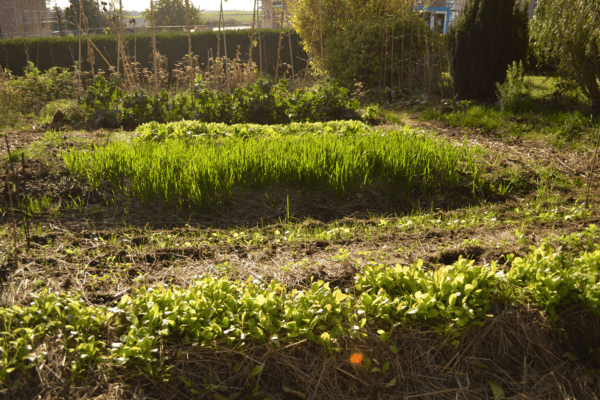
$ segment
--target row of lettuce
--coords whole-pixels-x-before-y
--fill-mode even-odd
[[[355,338],[368,336],[366,332],[377,328],[382,341],[387,341],[392,330],[402,324],[420,322],[447,334],[455,334],[466,325],[480,325],[493,316],[490,312],[492,302],[516,307],[527,304],[544,311],[552,318],[559,318],[562,307],[583,309],[600,316],[600,228],[592,225],[583,232],[563,237],[564,242],[587,242],[585,251],[575,254],[561,252],[546,243],[523,257],[509,257],[511,267],[504,271],[495,265],[475,265],[473,261],[461,259],[452,265],[433,270],[424,269],[420,261],[411,266],[389,266],[372,262],[362,266],[353,290],[341,290],[321,281],[311,282],[307,290],[289,290],[277,281],[263,282],[258,280],[236,281],[203,276],[188,288],[157,286],[132,290],[113,307],[89,305],[77,294],[43,292],[34,296],[30,305],[0,309],[0,378],[5,379],[12,372],[43,362],[45,355],[40,346],[43,340],[62,349],[69,369],[74,374],[82,373],[91,366],[107,363],[138,367],[151,374],[159,361],[158,349],[165,345],[182,343],[193,346],[231,345],[272,342],[275,346],[306,339],[332,349],[337,339],[344,335]],[[391,344],[389,351],[398,352]]]

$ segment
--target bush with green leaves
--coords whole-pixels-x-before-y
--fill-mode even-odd
[[[43,72],[36,68],[33,62],[29,61],[24,71],[24,77],[15,77],[10,80],[10,85],[18,95],[18,100],[20,104],[20,109],[22,113],[38,112],[47,103],[55,100],[72,98],[74,93],[72,75],[68,70],[57,67],[53,67],[47,71]]]
[[[521,10],[521,0],[474,0],[466,3],[455,25],[448,34],[448,47],[453,85],[459,99],[488,99],[496,97],[496,83],[505,81],[507,68],[513,61],[526,60],[528,48],[528,20],[527,13]]]
[[[296,90],[290,100],[289,117],[292,122],[321,122],[341,120],[361,120],[362,118],[357,112],[359,105],[358,101],[352,98],[347,88],[343,87],[335,80],[328,79],[324,83],[314,90],[306,91]]]
[[[600,31],[598,27],[600,23],[600,3],[596,0],[581,1],[561,0],[538,0],[533,18],[530,25],[531,33],[531,42],[539,58],[551,64],[557,64],[559,74],[566,79],[576,82],[591,103],[594,111],[600,113]]]
[[[360,81],[366,89],[378,87],[382,84],[382,71],[381,52],[384,45],[384,32],[388,31],[387,40],[387,48],[392,49],[392,40],[396,41],[394,45],[393,62],[388,62],[383,73],[386,77],[394,73],[396,83],[400,80],[399,68],[404,68],[404,77],[408,76],[407,63],[402,61],[402,56],[406,60],[417,60],[419,56],[418,52],[422,50],[415,45],[411,46],[411,38],[419,32],[427,38],[432,43],[437,43],[437,34],[429,28],[417,13],[407,12],[403,16],[394,18],[384,18],[380,17],[364,20],[351,24],[326,40],[325,67],[330,75],[348,87]],[[392,39],[392,30],[398,36],[402,40]],[[423,52],[420,57],[426,57]]]
[[[268,80],[261,79],[242,88],[236,88],[232,94],[220,91],[212,91],[201,83],[195,84],[192,100],[187,94],[171,95],[164,89],[159,93],[152,95],[140,90],[127,94],[122,87],[122,79],[116,75],[107,82],[102,76],[97,76],[80,100],[83,109],[88,111],[90,122],[95,126],[115,127],[121,125],[131,128],[150,121],[165,123],[174,121],[195,119],[203,122],[232,124],[243,123],[272,124],[285,124],[291,122],[302,122],[348,120],[361,120],[358,110],[359,103],[352,98],[348,90],[331,80],[311,91],[296,90],[292,96],[287,90],[288,80],[282,80],[276,84]]]
[[[496,83],[497,87],[497,95],[501,102],[501,109],[505,112],[512,112],[521,111],[529,104],[529,98],[526,86],[524,80],[524,70],[522,61],[517,62],[513,61],[512,65],[509,65],[506,74],[506,79],[504,83]]]
[[[102,75],[97,75],[94,80],[93,84],[88,87],[80,100],[81,107],[89,113],[90,122],[95,126],[117,127],[121,124],[123,111],[118,108],[122,104],[125,92],[122,88],[123,79],[118,75],[114,75],[107,81]]]

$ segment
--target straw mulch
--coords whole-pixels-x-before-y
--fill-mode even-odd
[[[339,350],[327,355],[323,348],[307,341],[284,345],[279,348],[271,344],[251,347],[246,346],[213,348],[176,345],[161,347],[159,354],[166,357],[162,367],[170,367],[170,379],[163,381],[142,372],[142,366],[93,372],[85,383],[75,381],[69,385],[69,378],[61,367],[65,362],[62,354],[50,350],[46,365],[25,376],[16,377],[0,394],[0,398],[85,399],[221,399],[240,392],[238,399],[489,399],[494,399],[488,380],[503,388],[507,398],[524,399],[597,399],[600,395],[600,375],[596,359],[584,357],[574,363],[564,353],[576,351],[576,335],[586,334],[600,344],[600,319],[579,313],[570,313],[563,329],[556,330],[538,310],[504,309],[482,327],[469,327],[459,336],[460,346],[450,345],[454,339],[417,326],[397,330],[388,343],[383,343],[375,332],[370,332],[367,338],[357,340],[343,339],[336,343]],[[391,364],[388,373],[372,372],[363,367],[367,358],[371,360],[371,368],[382,368],[387,361]],[[355,352],[364,356],[363,365],[353,365],[349,359]],[[252,370],[260,364],[263,370],[252,378]],[[224,388],[218,392],[207,390],[210,384]],[[398,348],[398,355],[393,355],[389,349],[390,343]],[[249,394],[260,383],[259,393]],[[200,393],[193,395],[191,388]]]

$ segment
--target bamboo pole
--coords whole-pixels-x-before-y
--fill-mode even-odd
[[[282,39],[283,23],[284,13],[283,6],[281,10],[280,28],[280,32],[278,46],[277,55],[276,74],[276,78],[279,79],[279,71],[280,59],[281,47]]]
[[[122,46],[123,31],[122,30],[123,25],[122,4],[122,0],[119,0],[119,21],[117,38],[118,42],[118,56],[117,69],[117,73],[119,73],[120,63],[121,62],[125,63],[124,59],[122,58],[121,53],[123,51]],[[125,76],[125,68],[123,65],[123,73]]]
[[[262,33],[259,33],[259,39],[258,43],[259,49],[259,70],[261,77],[263,72],[262,59]],[[258,28],[260,31],[261,27],[261,19],[260,9],[257,3],[257,12]]]
[[[231,93],[230,81],[228,65],[228,60],[227,49],[226,38],[225,29],[223,29],[224,49],[225,63],[225,71],[227,87],[228,93]],[[223,15],[223,0],[221,0],[220,9],[220,13],[221,15],[220,20],[224,20]]]
[[[82,80],[81,78],[82,58],[81,54],[82,50],[81,33],[82,19],[83,8],[82,4],[82,0],[79,1],[80,5],[78,33],[79,47],[78,69],[78,76],[79,92],[81,96],[82,90]]]
[[[186,8],[187,23],[188,33],[188,53],[190,73],[190,93],[192,101],[192,106],[194,102],[193,90],[194,84],[194,73],[192,57],[191,31],[190,20],[190,15],[189,0],[185,0]]]
[[[156,40],[155,36],[154,15],[154,11],[153,0],[149,0],[151,1],[151,30],[152,38],[153,60],[154,75],[155,87],[155,91],[158,92],[158,82],[157,63]]]
[[[412,83],[413,77],[412,70],[412,66],[413,46],[414,34],[412,31],[412,26],[411,28],[411,33],[410,31],[411,39],[411,43],[409,57],[409,68],[408,72],[409,76],[409,92],[412,97]]]
[[[320,62],[321,66],[321,72],[323,75],[324,71],[324,50],[323,46],[324,46],[323,41],[323,37],[322,16],[322,2],[323,1],[319,0],[319,17],[320,23],[319,21],[320,29],[320,48],[321,58]]]
[[[251,34],[249,53],[248,70],[248,75],[250,75],[251,71],[252,57],[254,42],[254,33],[256,18],[256,11],[258,4],[258,0],[254,0],[253,11],[253,16]]]
[[[444,97],[444,86],[442,70],[442,58],[441,51],[440,38],[440,34],[438,30],[437,34],[438,44],[438,55],[439,59],[438,60],[439,64],[440,76],[440,85],[442,100]],[[443,30],[443,25],[442,28]]]
[[[425,38],[426,53],[427,61],[427,71],[428,91],[428,100],[431,96],[431,70],[430,72],[431,66],[431,61],[429,47],[429,41],[426,35]]]
[[[291,36],[291,31],[289,25],[289,19],[288,21],[288,34],[290,53],[290,59],[292,71],[292,80],[295,84],[295,72],[294,67],[293,54]],[[284,0],[284,7],[286,11],[286,15],[287,13],[287,2]]]
[[[403,79],[403,74],[404,54],[404,48],[405,28],[405,21],[403,17],[402,24],[402,32],[401,53],[401,59],[399,68],[400,70],[399,83],[399,87],[401,87]]]

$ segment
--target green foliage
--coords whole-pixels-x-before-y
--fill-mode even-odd
[[[105,28],[109,26],[110,21],[108,12],[100,9],[100,3],[93,0],[81,0],[81,4],[83,4],[83,9],[87,24],[88,29],[92,29]],[[70,6],[64,9],[64,13],[67,23],[66,30],[78,30],[80,9],[80,0],[69,0]],[[81,30],[85,30],[85,25],[83,25]]]
[[[539,0],[531,24],[531,42],[537,54],[541,59],[558,64],[560,76],[576,81],[592,104],[595,111],[600,113],[600,29],[600,13],[597,9],[600,5],[599,0],[590,0],[573,2],[568,0]]]
[[[85,175],[93,187],[108,179],[122,187],[127,180],[133,194],[145,201],[158,197],[165,205],[176,201],[181,206],[193,205],[197,209],[218,204],[220,200],[230,196],[234,188],[243,187],[265,188],[276,184],[335,190],[341,194],[377,182],[384,185],[392,185],[408,190],[413,186],[424,188],[435,183],[457,184],[461,175],[457,168],[473,172],[475,150],[448,142],[432,139],[406,128],[401,131],[375,132],[365,125],[350,121],[346,130],[340,130],[341,122],[270,126],[242,125],[230,126],[181,121],[172,128],[175,138],[163,143],[152,140],[140,140],[135,143],[114,142],[93,152],[71,151],[64,159],[72,173]],[[169,129],[151,124],[141,127],[142,137],[165,137]]]
[[[557,252],[547,244],[537,249],[533,248],[533,253],[524,259],[519,257],[509,259],[512,265],[510,270],[507,274],[507,278],[510,283],[524,289],[524,294],[527,301],[548,312],[553,316],[556,312],[556,307],[581,303],[595,314],[600,316],[600,249],[596,246],[593,252],[583,252],[579,258],[573,258]]]
[[[311,122],[324,121],[347,120],[357,120],[361,119],[357,111],[359,105],[357,100],[351,98],[348,89],[341,86],[334,80],[326,80],[322,85],[311,91],[306,91],[296,90],[290,101],[291,106],[289,112],[291,122]]]
[[[23,113],[27,113],[39,111],[43,106],[44,103],[60,99],[64,99],[71,98],[74,94],[72,77],[70,72],[59,67],[55,67],[43,73],[34,66],[33,62],[28,62],[24,71],[25,77],[16,77],[10,81],[9,85],[18,96],[19,109]]]
[[[450,31],[448,35],[448,44],[452,78],[455,90],[460,99],[486,99],[496,97],[496,82],[504,82],[506,75],[506,68],[514,61],[525,60],[528,48],[528,21],[526,12],[519,10],[521,1],[513,0],[473,0],[466,4],[456,24]]]
[[[600,246],[596,243],[599,229],[593,225],[585,231],[585,236],[592,238],[591,249],[576,257],[565,254],[544,245],[522,258],[513,258],[511,268],[505,273],[492,266],[477,266],[471,261],[460,259],[451,266],[444,266],[435,271],[426,271],[420,261],[409,267],[398,265],[391,267],[371,262],[358,274],[354,293],[330,287],[328,283],[310,281],[307,291],[289,290],[277,281],[267,283],[250,279],[245,282],[202,276],[187,288],[157,286],[134,289],[111,308],[100,305],[87,305],[80,295],[46,292],[32,296],[31,304],[0,308],[0,383],[10,375],[43,364],[46,355],[41,344],[50,340],[61,345],[66,361],[65,368],[75,377],[84,377],[87,371],[106,364],[138,369],[150,374],[162,373],[159,349],[167,344],[183,342],[192,346],[235,345],[244,342],[246,347],[272,342],[276,346],[305,339],[330,349],[343,334],[353,338],[366,335],[365,329],[376,328],[382,342],[388,342],[394,327],[405,322],[423,322],[436,324],[447,334],[457,335],[453,327],[482,323],[489,315],[491,302],[532,305],[555,315],[557,305],[580,307],[600,315]],[[251,377],[258,376],[262,369],[258,365],[251,373]],[[389,350],[396,355],[399,349],[390,344]],[[381,373],[388,368],[384,363]]]
[[[491,267],[481,266],[474,266],[474,262],[462,259],[451,266],[446,266],[434,271],[424,271],[421,260],[411,267],[397,265],[391,268],[376,264],[364,267],[361,275],[357,276],[356,289],[361,292],[361,302],[367,314],[390,321],[401,316],[407,316],[412,319],[427,320],[440,316],[453,321],[459,326],[467,325],[473,320],[482,318],[489,309],[491,295],[504,277],[493,262]]]
[[[121,125],[132,128],[142,123],[153,121],[165,123],[185,119],[231,124],[242,123],[275,124],[283,124],[291,122],[322,121],[360,119],[357,109],[360,104],[349,96],[348,90],[333,81],[328,81],[312,91],[296,90],[292,96],[287,90],[288,81],[282,80],[277,84],[264,79],[241,88],[236,88],[232,94],[210,90],[201,83],[195,84],[194,95],[194,103],[185,95],[174,96],[173,100],[165,89],[153,96],[139,90],[135,92],[125,94],[121,87],[122,79],[114,75],[108,83],[102,76],[97,76],[93,84],[89,86],[81,100],[82,108],[89,111],[90,121],[94,126],[115,127]]]
[[[362,21],[377,17],[389,15],[393,10],[398,16],[413,12],[413,3],[405,0],[305,0],[303,1],[293,1],[288,4],[290,9],[291,21],[296,32],[298,32],[304,44],[305,50],[311,54],[311,59],[318,62],[321,58],[321,54],[328,53],[332,49],[326,44],[328,39]],[[326,49],[321,49],[323,43]]]
[[[187,26],[187,10],[185,2],[182,0],[157,0],[154,4],[154,22],[155,26]],[[200,9],[192,4],[190,1],[189,8],[190,25],[199,25],[204,23]],[[143,13],[144,19],[149,22],[151,21],[151,11],[148,7]]]
[[[387,76],[391,74],[400,76],[399,69],[404,68],[404,76],[408,76],[408,70],[405,62],[402,62],[402,55],[407,59],[416,60],[419,49],[415,46],[411,49],[411,38],[419,32],[430,41],[437,40],[435,32],[428,28],[418,13],[411,13],[395,18],[374,18],[363,20],[349,26],[345,29],[329,36],[326,41],[325,66],[329,74],[347,86],[360,81],[365,88],[374,88],[381,84],[382,72]],[[401,36],[400,40],[394,38],[394,55],[388,55],[389,59],[393,57],[394,63],[386,62],[386,70],[382,71],[381,52],[384,45],[384,32],[387,31],[387,48],[392,49],[392,31]],[[395,81],[399,81],[399,76]]]
[[[89,86],[85,93],[80,100],[82,109],[89,111],[93,125],[97,126],[116,127],[120,125],[122,115],[122,111],[118,109],[123,100],[124,92],[121,88],[122,82],[122,78],[114,74],[108,82],[103,76],[97,74],[93,84]]]
[[[501,107],[502,111],[514,112],[523,110],[524,107],[528,104],[529,100],[524,79],[524,70],[522,61],[517,62],[513,61],[512,65],[509,65],[506,74],[506,80],[503,84],[497,83],[498,98],[501,100]]]

